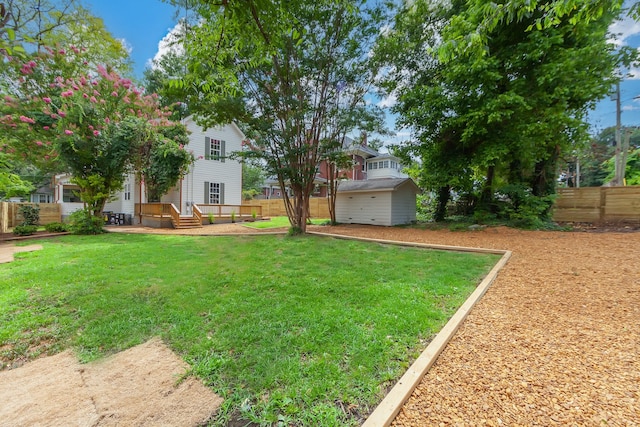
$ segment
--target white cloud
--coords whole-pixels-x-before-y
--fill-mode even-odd
[[[610,33],[616,37],[608,40],[617,46],[622,46],[627,44],[627,39],[632,36],[640,33],[640,23],[636,21],[632,18],[626,15],[624,18],[620,20],[613,23],[609,28]]]
[[[116,39],[122,46],[130,56],[133,50],[133,47],[127,40],[123,38]]]
[[[148,61],[147,65],[153,68],[153,62],[157,61],[169,52],[173,52],[177,54],[184,54],[184,48],[182,43],[183,39],[184,29],[182,22],[180,22],[169,30],[167,34],[158,44],[158,50],[153,59]]]
[[[381,108],[388,108],[394,106],[397,102],[397,94],[395,93],[391,93],[386,97],[379,101],[376,105]]]

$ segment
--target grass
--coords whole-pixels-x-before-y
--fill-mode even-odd
[[[498,256],[434,251],[308,236],[294,238],[279,236],[201,237],[111,234],[96,236],[67,236],[42,241],[43,251],[17,254],[15,263],[0,265],[0,358],[6,364],[73,347],[84,362],[131,347],[157,335],[193,366],[191,372],[226,399],[216,423],[223,426],[231,418],[264,425],[350,426],[361,422],[470,293],[497,260]]]
[[[258,229],[274,228],[291,227],[287,216],[280,216],[278,217],[273,217],[268,220],[263,221],[247,222],[243,224],[249,227],[257,228]],[[311,219],[311,223],[317,225],[321,225],[327,222],[327,219],[317,219],[313,218],[315,219]]]

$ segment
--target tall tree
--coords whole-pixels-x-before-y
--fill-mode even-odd
[[[187,39],[187,56],[189,60],[189,73],[178,85],[190,94],[188,104],[205,126],[233,120],[242,123],[251,141],[245,156],[259,158],[264,162],[267,172],[276,176],[281,188],[290,187],[293,197],[283,190],[286,209],[293,230],[304,233],[309,213],[309,199],[313,191],[316,169],[325,148],[341,142],[344,135],[358,125],[355,112],[367,111],[375,116],[374,108],[366,105],[364,97],[370,89],[373,76],[368,67],[368,55],[383,16],[379,8],[367,6],[366,1],[326,0],[308,2],[303,0],[267,2],[258,1],[213,3],[202,0],[194,2],[195,9],[203,19],[202,23],[189,31]]]
[[[545,4],[514,19],[499,22],[488,30],[483,51],[465,50],[443,60],[441,49],[449,43],[459,41],[460,32],[482,25],[484,14],[478,14],[476,2],[453,1],[451,5],[434,4],[424,1],[416,1],[402,10],[398,15],[395,27],[382,40],[378,51],[383,63],[392,66],[384,82],[386,89],[397,93],[399,102],[394,109],[401,114],[401,123],[415,128],[417,143],[407,148],[422,155],[427,181],[445,199],[449,198],[447,188],[465,191],[481,185],[476,195],[480,206],[493,212],[496,208],[494,198],[497,188],[502,187],[512,205],[509,212],[517,212],[528,199],[536,206],[540,215],[547,215],[555,188],[558,160],[572,145],[588,140],[584,118],[589,108],[606,94],[616,78],[614,71],[623,59],[607,41],[607,28],[616,16],[614,5],[596,17],[580,20],[579,12],[564,14],[551,26],[537,24],[545,12]],[[455,27],[452,23],[464,23],[464,28]],[[422,16],[429,16],[425,26]],[[419,56],[423,61],[411,59]]]

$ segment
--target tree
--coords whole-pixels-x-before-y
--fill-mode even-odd
[[[285,207],[294,232],[304,232],[309,214],[309,199],[313,190],[316,169],[325,147],[341,143],[345,134],[358,126],[360,112],[376,113],[363,101],[374,76],[368,68],[368,54],[382,17],[379,9],[366,6],[364,1],[323,0],[310,3],[302,0],[273,2],[225,2],[217,4],[202,0],[193,2],[204,22],[189,31],[187,40],[188,74],[177,86],[187,91],[189,108],[195,112],[199,122],[206,126],[234,120],[243,124],[250,139],[244,157],[262,160],[267,172],[276,176],[284,195]],[[290,187],[293,197],[283,190]]]
[[[401,115],[400,124],[414,128],[416,139],[404,148],[420,156],[424,168],[423,183],[439,195],[438,219],[442,216],[452,190],[469,196],[476,208],[498,214],[507,200],[506,214],[519,216],[525,212],[535,217],[548,215],[555,187],[559,158],[587,139],[585,115],[594,102],[606,95],[615,79],[614,69],[628,56],[618,54],[607,40],[607,28],[616,16],[613,6],[594,19],[576,20],[577,14],[563,14],[553,26],[536,25],[545,12],[544,6],[492,26],[487,32],[485,48],[481,52],[471,49],[443,59],[440,49],[448,43],[459,41],[461,31],[482,26],[484,15],[476,13],[479,2],[456,1],[448,5],[417,1],[399,12],[393,29],[383,36],[378,49],[381,64],[389,67],[382,85],[399,98],[394,110]],[[465,23],[465,28],[454,27],[454,23]],[[499,203],[494,196],[501,194]]]
[[[242,187],[243,199],[248,200],[253,199],[256,195],[261,193],[265,177],[263,169],[258,165],[253,165],[247,162],[243,162],[242,167]]]
[[[101,66],[86,75],[66,78],[60,77],[61,64],[85,63],[78,48],[68,50],[47,48],[45,52],[32,56],[27,63],[16,62],[22,76],[14,98],[9,96],[2,107],[4,116],[0,124],[8,138],[3,147],[4,151],[22,154],[24,158],[41,164],[56,159],[72,176],[72,181],[80,187],[80,198],[87,206],[87,213],[94,217],[100,217],[105,204],[123,184],[126,174],[136,164],[143,164],[135,159],[142,145],[151,142],[151,152],[144,153],[157,160],[156,148],[163,150],[160,156],[168,160],[176,160],[168,155],[166,140],[169,135],[175,140],[184,137],[186,131],[166,119],[170,112],[159,108],[156,94],[144,96],[130,81]],[[191,157],[184,154],[173,165],[179,172],[184,170]]]

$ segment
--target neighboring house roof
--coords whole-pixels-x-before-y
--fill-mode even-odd
[[[409,185],[414,188],[416,193],[421,193],[421,191],[411,178],[383,178],[379,179],[375,179],[354,181],[355,180],[341,181],[338,187],[338,193],[357,192],[386,191],[394,191],[404,185]]]

